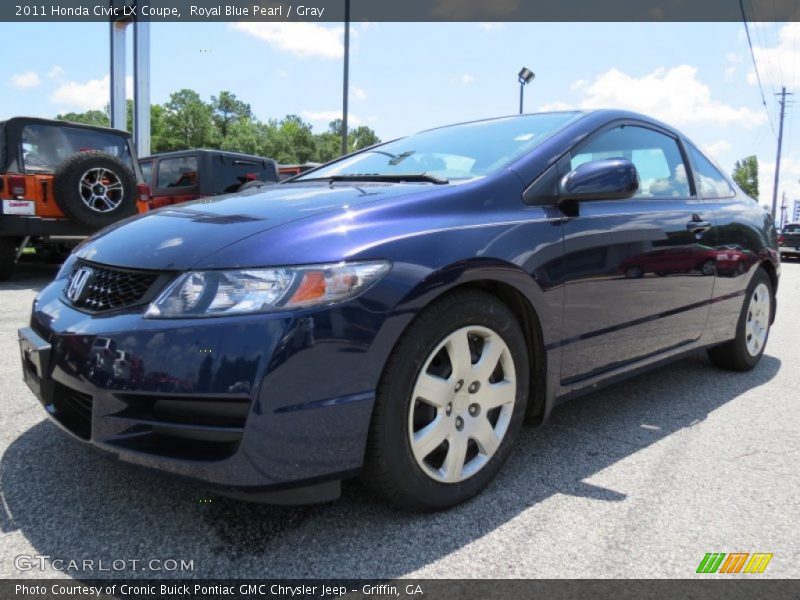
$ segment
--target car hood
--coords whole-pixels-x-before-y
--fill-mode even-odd
[[[79,247],[76,253],[80,258],[98,263],[130,268],[168,270],[181,270],[190,268],[208,256],[236,242],[282,225],[335,211],[346,211],[363,204],[426,192],[437,186],[429,184],[370,184],[361,185],[339,184],[332,186],[325,184],[284,184],[231,196],[218,196],[156,210],[112,226],[96,234]]]

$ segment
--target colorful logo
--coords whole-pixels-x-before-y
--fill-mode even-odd
[[[737,574],[741,572],[750,574],[763,573],[774,555],[770,553],[706,553],[704,557],[697,568],[696,572],[703,574],[712,574],[716,573],[727,574]]]

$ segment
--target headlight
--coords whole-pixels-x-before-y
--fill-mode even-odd
[[[389,263],[384,261],[352,263],[346,262],[324,265],[219,271],[194,271],[183,274],[164,291],[149,307],[144,315],[149,318],[191,318],[269,312],[324,305],[350,299],[363,292],[382,277],[389,269]]]

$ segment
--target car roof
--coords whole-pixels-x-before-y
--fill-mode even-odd
[[[683,137],[675,128],[652,117],[633,111],[609,108],[602,108],[598,109],[585,109],[546,111],[500,116],[461,122],[432,128],[421,131],[419,133],[458,126],[509,119],[521,119],[532,116],[550,114],[572,114],[579,117],[574,123],[590,118],[597,121],[604,120],[610,121],[617,120],[634,120],[649,123],[671,132],[676,135]]]
[[[183,150],[168,152],[154,154],[138,159],[141,161],[154,159],[173,158],[178,158],[188,156],[193,156],[201,154],[212,154],[235,158],[240,158],[275,161],[272,158],[229,151],[210,149],[190,149],[188,150]]]
[[[28,124],[39,124],[72,127],[97,131],[119,135],[128,138],[132,137],[130,133],[126,131],[102,126],[93,125],[58,119],[50,119],[38,117],[16,116],[0,122],[0,126],[9,127],[17,127],[21,128]]]

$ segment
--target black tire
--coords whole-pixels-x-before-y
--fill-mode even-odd
[[[53,189],[56,202],[64,214],[76,222],[92,230],[100,229],[132,215],[136,214],[137,188],[135,175],[125,164],[112,155],[97,151],[88,151],[74,154],[63,161],[55,173]],[[94,169],[106,169],[120,184],[120,188],[108,193],[114,208],[84,198],[83,194],[90,193],[80,185],[84,176]]]
[[[636,279],[644,277],[644,271],[641,267],[635,266],[631,266],[626,269],[625,273],[625,277],[631,279]]]
[[[710,349],[707,352],[709,358],[714,365],[723,369],[742,372],[750,370],[756,366],[760,360],[768,340],[772,317],[775,305],[771,279],[764,269],[758,269],[749,284],[742,305],[736,331],[736,337],[730,341]],[[753,355],[748,351],[746,327],[751,298],[759,284],[765,284],[768,291],[769,305],[769,324],[767,328],[766,337],[757,354]]]
[[[442,510],[464,502],[477,494],[489,484],[507,459],[524,421],[528,390],[529,360],[525,337],[513,313],[493,295],[476,290],[452,292],[423,311],[403,335],[390,356],[379,383],[368,440],[366,457],[362,477],[366,485],[393,503],[407,509],[422,511]],[[443,483],[428,475],[414,458],[409,437],[409,423],[413,389],[420,371],[431,354],[450,334],[468,326],[487,328],[499,336],[506,345],[513,362],[516,380],[516,392],[510,419],[505,434],[494,453],[477,472],[456,483]]]
[[[15,266],[16,260],[17,242],[16,238],[6,237],[0,237],[0,281],[7,280],[12,274]]]
[[[716,264],[714,260],[706,260],[698,265],[697,269],[702,275],[707,276],[711,276],[716,274]]]

